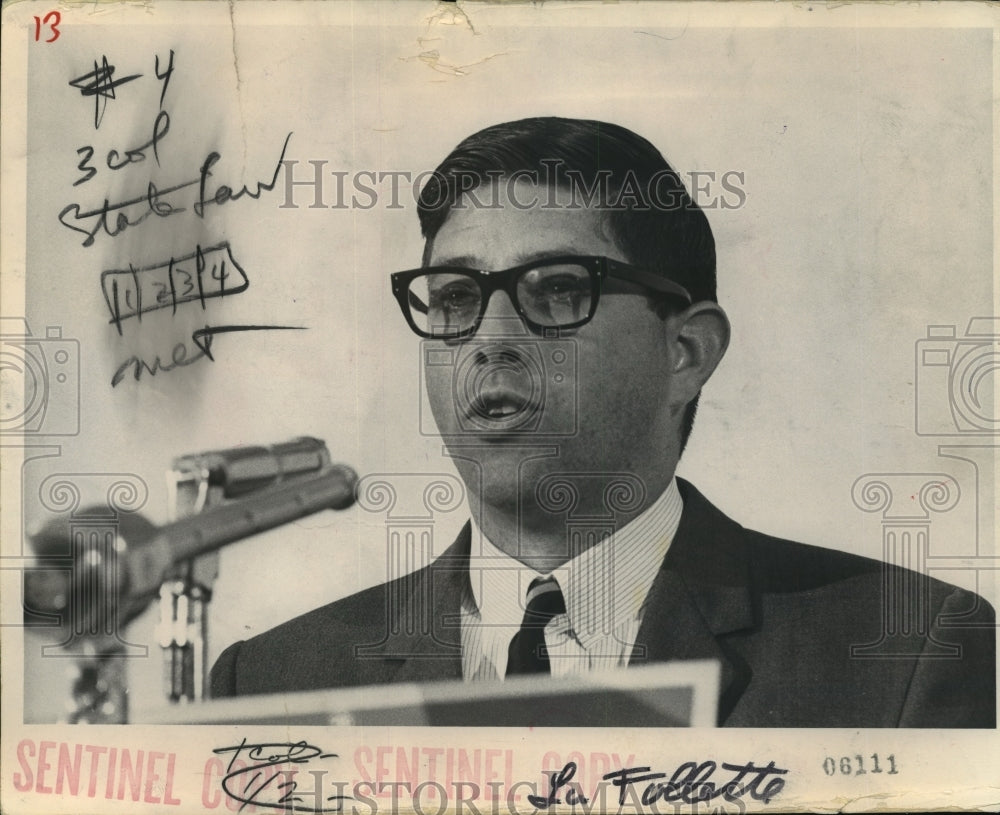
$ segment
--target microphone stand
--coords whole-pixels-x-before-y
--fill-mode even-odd
[[[62,645],[71,646],[73,638],[83,641],[72,651],[79,652],[80,670],[73,692],[76,708],[67,719],[74,722],[111,723],[126,721],[124,678],[120,661],[112,658],[123,649],[116,627],[140,614],[158,595],[165,601],[161,625],[161,646],[183,646],[169,654],[170,699],[199,699],[203,696],[205,608],[211,592],[193,579],[195,560],[235,542],[326,509],[345,509],[354,503],[357,475],[349,466],[324,464],[316,474],[297,474],[230,501],[156,528],[142,540],[126,540],[118,536],[113,542],[99,536],[73,536],[70,574],[63,570],[56,586],[43,558],[38,564],[44,568],[26,573],[25,595],[32,599],[30,613],[45,615],[73,614],[72,630],[79,634]],[[122,700],[120,704],[107,705],[108,698]]]

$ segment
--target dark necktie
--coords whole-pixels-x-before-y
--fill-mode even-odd
[[[565,605],[562,593],[558,584],[553,578],[537,578],[531,583],[527,592],[525,614],[519,630],[510,642],[506,676],[536,673],[550,673],[550,663],[545,647],[544,628],[554,616],[565,612]]]

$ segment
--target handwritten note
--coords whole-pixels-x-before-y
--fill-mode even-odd
[[[256,201],[274,189],[293,133],[284,138],[270,178],[239,186],[218,182],[213,171],[222,156],[217,150],[208,150],[195,174],[163,185],[154,182],[142,166],[161,165],[161,154],[171,130],[170,111],[164,106],[175,67],[175,49],[165,56],[154,54],[152,79],[160,83],[159,107],[150,113],[149,138],[140,144],[99,154],[91,143],[77,148],[79,176],[71,183],[83,193],[94,191],[108,174],[123,173],[135,187],[135,193],[123,198],[68,202],[58,213],[59,224],[83,236],[80,246],[88,250],[102,240],[112,240],[131,230],[171,229],[171,222],[187,213],[203,222],[211,216],[212,208],[241,200]],[[207,312],[208,300],[241,294],[251,286],[245,269],[237,262],[228,240],[222,239],[208,246],[182,247],[168,258],[138,267],[127,261],[119,268],[105,269],[100,276],[101,289],[117,334],[123,337],[123,322],[133,317],[141,324],[143,314],[168,307],[174,315],[179,307],[192,302]],[[132,354],[117,366],[109,379],[112,387],[176,370],[202,360],[215,360],[210,345],[217,334],[249,331],[299,329],[305,326],[247,325],[205,325],[173,344],[167,359]],[[101,129],[109,103],[128,93],[132,84],[144,79],[142,72],[124,74],[103,54],[90,70],[67,83],[94,104],[94,131]]]

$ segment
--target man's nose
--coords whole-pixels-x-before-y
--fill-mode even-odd
[[[477,332],[477,337],[491,337],[507,335],[524,335],[526,328],[506,291],[496,290],[491,294],[481,323]]]

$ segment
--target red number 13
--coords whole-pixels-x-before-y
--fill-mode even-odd
[[[61,21],[61,16],[59,11],[53,10],[46,14],[44,19],[34,15],[35,27],[35,34],[34,38],[36,42],[40,41],[43,25],[48,26],[51,32],[51,37],[43,41],[49,43],[54,42],[61,35],[58,26]]]

